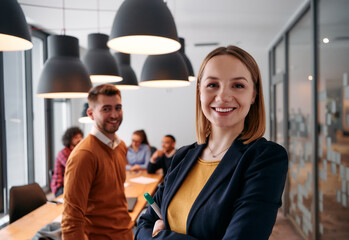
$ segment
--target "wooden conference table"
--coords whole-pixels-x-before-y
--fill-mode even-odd
[[[36,233],[39,230],[47,224],[52,222],[58,218],[59,218],[63,211],[63,204],[57,204],[47,203],[33,211],[9,225],[4,228],[0,230],[0,239],[13,240],[22,240],[31,239]],[[146,201],[142,194],[147,192],[153,196],[157,186],[162,179],[162,174],[148,174],[145,170],[141,170],[143,171],[133,172],[127,171],[127,177],[125,185],[125,191],[126,197],[138,197],[137,202],[132,212],[129,213],[131,218],[131,223],[133,227],[137,218],[142,210],[146,206]],[[142,176],[147,178],[142,180],[150,180],[149,178],[154,179],[154,182],[145,184],[141,183],[133,182],[135,180],[141,180]]]

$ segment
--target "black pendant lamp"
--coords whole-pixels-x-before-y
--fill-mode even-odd
[[[108,35],[99,33],[88,34],[88,51],[84,57],[83,62],[85,65],[90,76],[92,83],[108,83],[121,81],[123,79],[120,76],[117,64],[109,49],[106,45],[109,38]]]
[[[134,54],[145,54],[149,55],[170,53],[179,50],[180,46],[178,38],[176,26],[172,15],[166,4],[163,0],[125,0],[118,10],[114,20],[108,44],[110,48],[119,52]]]
[[[81,117],[77,120],[81,123],[91,123],[95,122],[87,115],[87,110],[89,107],[88,103],[84,103],[83,110],[81,114]]]
[[[188,57],[186,56],[185,51],[185,42],[184,38],[179,38],[181,45],[181,47],[179,51],[180,54],[183,58],[185,62],[188,69],[189,75],[189,81],[194,81],[196,80],[193,69],[192,65]]]
[[[140,86],[149,87],[181,87],[191,85],[188,79],[189,75],[187,67],[185,61],[178,51],[173,53],[161,55],[152,55],[148,56],[144,64],[142,69]]]
[[[130,56],[131,55],[123,53],[117,52],[113,54],[119,67],[120,72],[123,79],[122,81],[113,84],[116,86],[121,90],[134,90],[139,89],[137,78],[135,73],[130,64]]]
[[[74,37],[65,35],[52,35],[48,37],[48,59],[45,63],[44,67],[39,80],[37,96],[47,98],[82,98],[87,96],[88,92],[92,86],[89,76],[86,69],[79,58],[79,46],[78,39]]]
[[[16,0],[0,0],[0,51],[11,51],[26,50],[31,49],[33,45],[31,41],[31,37],[29,31],[28,25],[25,18],[24,14],[20,6]]]

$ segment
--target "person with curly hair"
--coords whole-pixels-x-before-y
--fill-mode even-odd
[[[64,184],[64,176],[66,163],[70,154],[75,147],[83,138],[83,134],[82,130],[78,127],[73,126],[67,129],[62,137],[62,142],[65,148],[61,150],[56,157],[54,173],[53,172],[51,183],[51,190],[52,192],[56,197],[62,194],[63,194]]]

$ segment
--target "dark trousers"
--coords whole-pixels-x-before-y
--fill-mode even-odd
[[[63,191],[64,187],[60,187],[59,189],[58,187],[56,194],[55,192],[55,197],[57,197],[63,194]]]

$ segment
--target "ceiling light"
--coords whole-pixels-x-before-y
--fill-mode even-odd
[[[65,35],[52,35],[48,37],[48,59],[45,63],[44,67],[39,80],[37,96],[47,98],[82,98],[87,96],[88,92],[92,86],[92,84],[88,75],[87,71],[79,58],[79,46],[78,39],[74,37]]]
[[[327,38],[323,38],[323,43],[327,44],[328,43],[331,41]]]
[[[84,103],[83,112],[82,110],[81,117],[77,120],[81,123],[91,123],[95,122],[87,115],[87,110],[89,107],[88,103]]]
[[[113,85],[117,86],[120,90],[134,90],[139,89],[137,78],[135,73],[130,64],[130,56],[129,54],[121,53],[118,52],[113,54],[119,67],[120,73],[123,79],[121,82],[118,82]]]
[[[20,6],[16,0],[1,0],[0,3],[0,51],[11,51],[26,50],[31,49],[33,45],[31,39],[27,22],[26,22],[24,14]]]
[[[188,78],[189,75],[187,67],[183,58],[178,52],[168,54],[160,55],[152,55],[148,56],[144,64],[142,69],[140,86],[151,87],[181,87],[190,85]]]
[[[99,33],[88,34],[88,50],[86,54],[83,59],[83,63],[84,63],[90,76],[92,83],[104,83],[117,82],[123,80],[120,76],[117,64],[115,60],[109,50],[106,44],[108,40],[108,35]]]
[[[125,0],[120,7],[114,19],[112,28],[108,45],[110,48],[119,52],[134,54],[144,54],[151,55],[171,53],[177,51],[180,47],[175,23],[171,13],[166,4],[161,0]]]
[[[188,57],[186,56],[185,51],[185,42],[184,38],[179,38],[181,45],[181,47],[179,51],[180,54],[183,58],[185,62],[188,69],[189,77],[189,81],[195,81],[196,79],[196,77],[195,77],[192,65]]]

